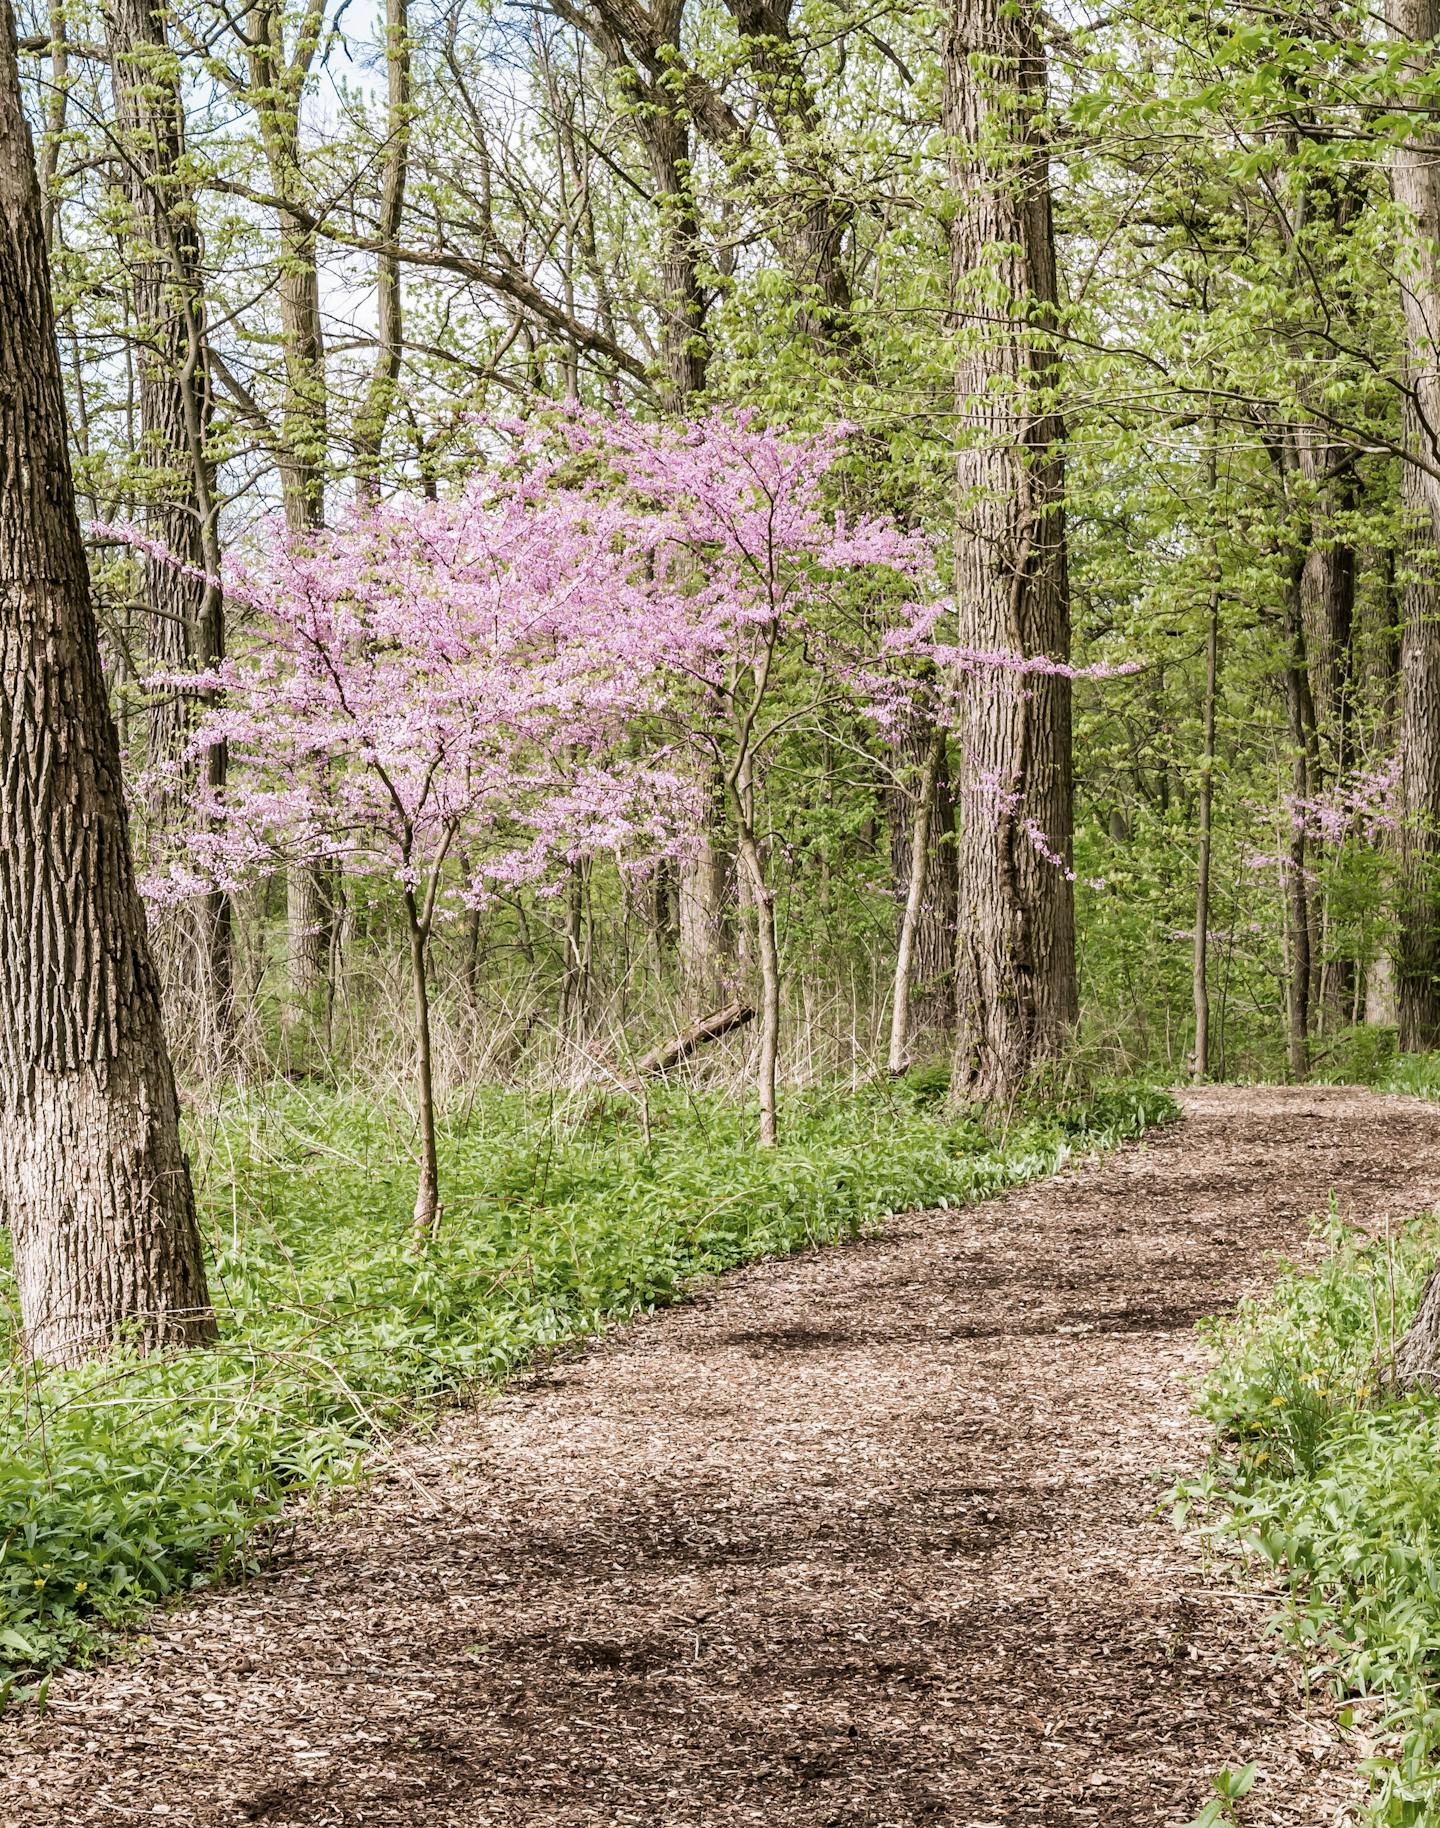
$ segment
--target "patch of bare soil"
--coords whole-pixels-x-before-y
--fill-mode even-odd
[[[1308,1218],[1330,1200],[1372,1225],[1440,1200],[1440,1114],[1422,1104],[1350,1091],[1220,1089],[1187,1098],[1188,1121],[1093,1165],[962,1213],[914,1215],[877,1241],[753,1267],[412,1444],[397,1474],[339,1514],[307,1523],[282,1564],[247,1588],[210,1595],[162,1619],[134,1661],[55,1682],[49,1712],[0,1725],[0,1822],[11,1828],[167,1823],[209,1828],[505,1828],[622,1823],[828,1828],[1177,1824],[1195,1814],[1219,1765],[1255,1759],[1261,1775],[1241,1820],[1308,1828],[1344,1821],[1357,1793],[1347,1750],[1260,1634],[1267,1606],[1209,1581],[1156,1507],[1158,1473],[1196,1465],[1205,1447],[1186,1395],[1203,1356],[1192,1323],[1265,1280],[1272,1252],[1303,1248]]]

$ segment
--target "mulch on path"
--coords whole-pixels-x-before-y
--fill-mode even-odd
[[[1344,1821],[1357,1793],[1347,1751],[1259,1633],[1268,1607],[1204,1578],[1186,1544],[1156,1512],[1158,1470],[1194,1467],[1205,1450],[1186,1392],[1204,1357],[1192,1323],[1265,1281],[1272,1252],[1303,1248],[1309,1217],[1329,1201],[1372,1225],[1440,1201],[1440,1110],[1345,1089],[1242,1089],[1192,1094],[1186,1121],[1090,1166],[966,1211],[897,1220],[884,1239],[748,1268],[683,1307],[635,1326],[406,1448],[398,1473],[337,1513],[305,1523],[283,1563],[246,1588],[209,1595],[161,1619],[135,1661],[55,1680],[48,1714],[0,1722],[0,1822],[7,1828],[86,1828],[160,1822],[207,1828],[505,1828],[613,1824],[858,1828],[1183,1824],[1197,1811],[1220,1764],[1256,1760],[1261,1774],[1241,1820],[1313,1828]]]

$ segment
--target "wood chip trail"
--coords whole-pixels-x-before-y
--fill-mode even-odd
[[[611,1824],[859,1828],[1179,1825],[1196,1813],[1220,1764],[1256,1760],[1261,1774],[1242,1820],[1300,1828],[1343,1822],[1356,1794],[1349,1755],[1260,1635],[1266,1609],[1207,1579],[1156,1506],[1159,1472],[1196,1466],[1205,1445],[1186,1393],[1204,1357],[1193,1323],[1265,1281],[1274,1252],[1306,1248],[1307,1220],[1334,1196],[1344,1212],[1375,1226],[1440,1201],[1440,1112],[1416,1102],[1343,1089],[1242,1089],[1189,1095],[1186,1121],[1087,1167],[963,1212],[897,1220],[884,1239],[753,1267],[720,1281],[693,1304],[638,1324],[406,1449],[406,1472],[310,1524],[267,1576],[162,1617],[133,1659],[56,1679],[48,1713],[0,1722],[0,1821],[8,1828],[86,1828],[162,1822],[206,1828],[577,1828]]]

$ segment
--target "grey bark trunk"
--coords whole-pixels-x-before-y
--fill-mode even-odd
[[[376,261],[377,298],[376,357],[370,383],[355,422],[357,496],[364,505],[373,506],[379,499],[381,463],[385,434],[395,401],[403,347],[403,302],[399,264],[392,254],[381,252]],[[408,0],[386,0],[387,138],[377,235],[384,244],[399,240],[408,170],[411,77],[411,60]]]
[[[105,21],[124,189],[129,211],[127,243],[138,341],[141,452],[151,475],[146,505],[147,533],[175,562],[151,552],[143,560],[150,663],[158,673],[212,667],[224,657],[225,638],[216,475],[210,444],[212,403],[205,325],[203,257],[193,194],[186,174],[183,110],[164,18],[147,0],[109,0]],[[228,1054],[232,984],[231,912],[228,897],[215,890],[165,911],[155,924],[155,946],[168,1011],[195,1059],[218,1070]],[[159,694],[149,714],[150,760],[168,771],[148,810],[160,831],[186,816],[183,802],[194,780],[194,768],[179,765],[196,722],[197,696],[172,688]],[[209,751],[204,771],[210,789],[225,786],[225,749],[219,744]]]
[[[1406,586],[1403,612],[1401,734],[1403,785],[1403,881],[1396,960],[1401,1046],[1412,1049],[1434,1046],[1440,1037],[1440,697],[1440,602],[1434,577],[1436,545],[1440,540],[1440,480],[1418,464],[1406,464],[1405,491],[1413,525],[1428,551],[1420,579]],[[1405,250],[1405,283],[1401,288],[1405,326],[1406,378],[1414,399],[1406,415],[1406,446],[1433,468],[1440,462],[1440,180],[1440,135],[1411,137],[1393,153],[1391,170],[1394,199],[1411,222]],[[1387,0],[1386,16],[1392,35],[1403,43],[1427,48],[1440,32],[1440,0]],[[1417,74],[1426,77],[1429,51],[1416,50]]]
[[[933,950],[927,955],[926,939],[932,949],[938,949],[945,968],[939,994],[947,1010],[953,1007],[949,970],[953,962],[954,891],[946,896],[944,882],[932,880],[954,860],[948,847],[932,860],[932,829],[936,819],[940,782],[946,754],[945,732],[932,731],[914,788],[908,846],[908,888],[900,925],[892,997],[888,1071],[901,1074],[910,1063],[917,975],[937,968]],[[935,995],[935,980],[920,979],[926,999]]]
[[[147,1347],[200,1342],[214,1335],[189,1172],[180,1141],[176,1090],[161,1025],[159,990],[131,862],[117,736],[108,701],[74,494],[36,169],[22,107],[10,0],[0,0],[0,449],[8,459],[0,467],[0,751],[7,773],[0,805],[0,1208],[10,1231],[27,1352],[66,1365],[103,1352],[124,1334]]]
[[[954,803],[945,733],[922,721],[900,733],[896,748],[914,783],[924,782],[928,798],[924,820],[925,850],[922,897],[910,923],[910,954],[907,963],[908,1005],[905,1022],[907,1052],[926,1044],[947,1048],[953,1035],[955,1003],[954,974],[957,896]],[[893,879],[901,902],[896,944],[904,944],[915,880],[914,843],[919,807],[914,786],[909,792],[896,783],[885,794]]]
[[[1033,0],[952,0],[944,48],[944,122],[950,146],[952,296],[960,353],[955,387],[961,438],[957,459],[956,593],[961,644],[1068,660],[1070,637],[1063,494],[1063,425],[1055,403],[1057,290],[1047,148],[1044,140],[1045,64]],[[1018,681],[974,675],[961,679],[956,735],[960,764],[954,1097],[957,1102],[1013,1097],[1038,1065],[1062,1052],[1077,1016],[1073,893],[1068,873],[1072,833],[1071,695],[1068,680],[1048,675]]]
[[[1199,782],[1195,927],[1193,939],[1192,987],[1195,1030],[1191,1075],[1202,1083],[1210,1074],[1210,1006],[1208,976],[1213,799],[1220,636],[1219,625],[1220,598],[1218,569],[1212,576],[1206,627],[1206,670],[1202,722],[1201,778]],[[1211,489],[1214,483],[1212,444]]]

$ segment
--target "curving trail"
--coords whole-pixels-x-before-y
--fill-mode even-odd
[[[1350,1757],[1258,1635],[1266,1607],[1211,1585],[1154,1506],[1156,1470],[1194,1465],[1203,1447],[1185,1392],[1203,1357],[1192,1323],[1264,1281],[1272,1252],[1303,1247],[1308,1217],[1328,1201],[1372,1225],[1440,1201],[1440,1108],[1343,1089],[1213,1089],[1187,1097],[1188,1120],[1093,1165],[964,1212],[899,1220],[883,1240],[749,1268],[693,1303],[632,1328],[405,1450],[405,1469],[338,1514],[304,1527],[282,1563],[249,1587],[206,1597],[163,1619],[135,1661],[55,1682],[49,1715],[0,1722],[0,1822],[9,1828],[192,1824],[197,1828],[506,1828],[623,1823],[804,1828],[1183,1824],[1221,1763],[1256,1759],[1262,1771],[1243,1821],[1313,1828],[1347,1820]]]

